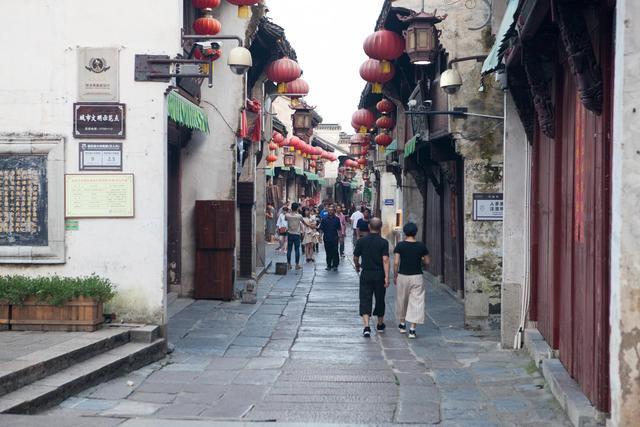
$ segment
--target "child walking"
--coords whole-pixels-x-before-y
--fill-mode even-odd
[[[394,282],[397,288],[396,309],[396,315],[399,321],[398,330],[403,334],[407,332],[406,323],[410,323],[408,338],[416,339],[416,324],[423,324],[425,320],[425,290],[423,278],[423,265],[427,266],[430,261],[429,251],[423,243],[416,240],[418,228],[415,223],[409,222],[403,228],[405,240],[397,244],[394,250]]]

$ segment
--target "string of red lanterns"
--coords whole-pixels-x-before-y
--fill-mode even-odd
[[[381,61],[374,59],[370,59],[365,61],[360,68],[360,76],[366,81],[372,84],[372,93],[377,94],[381,94],[382,92],[383,85],[393,79],[395,75],[395,67],[390,62],[388,65],[388,71],[384,71],[382,65]]]
[[[278,85],[278,93],[287,93],[287,84],[293,82],[301,77],[302,71],[297,62],[287,57],[283,57],[269,64],[266,68],[265,73],[267,78]]]

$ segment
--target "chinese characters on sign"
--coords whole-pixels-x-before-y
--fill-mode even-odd
[[[65,218],[97,218],[106,217],[121,218],[134,216],[134,179],[133,174],[89,174],[85,175],[65,175]]]
[[[47,219],[46,166],[46,155],[0,155],[0,246],[48,246]]]
[[[125,105],[117,103],[91,104],[93,103],[74,103],[74,138],[103,138],[124,139],[126,135],[125,128]]]
[[[503,193],[489,193],[481,194],[475,193],[473,196],[473,221],[503,221],[504,208]]]
[[[82,171],[122,171],[122,143],[79,143],[79,169]]]
[[[119,99],[118,80],[119,64],[119,52],[117,48],[79,48],[78,72],[79,100],[84,101],[117,102]]]

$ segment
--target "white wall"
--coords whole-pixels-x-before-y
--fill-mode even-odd
[[[118,47],[120,51],[120,102],[127,103],[127,138],[123,142],[123,173],[135,173],[135,219],[79,219],[79,231],[66,231],[67,263],[60,265],[28,266],[4,265],[0,267],[3,274],[17,273],[30,275],[55,274],[74,276],[94,273],[109,278],[117,285],[118,294],[111,307],[122,319],[162,322],[164,318],[166,222],[166,132],[165,83],[134,82],[134,54],[161,54],[173,56],[180,51],[181,2],[159,2],[152,0],[113,0],[107,3],[95,0],[20,0],[0,4],[0,51],[4,53],[3,65],[0,69],[0,131],[5,132],[60,134],[66,138],[66,173],[78,173],[78,141],[72,138],[72,105],[77,99],[78,47]]]

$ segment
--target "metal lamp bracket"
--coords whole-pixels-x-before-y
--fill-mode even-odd
[[[144,81],[169,82],[171,78],[208,79],[208,86],[213,88],[213,59],[203,60],[176,58],[171,58],[165,55],[138,55],[135,56],[135,81]],[[189,71],[181,72],[182,65],[208,65],[208,72],[193,73]]]

